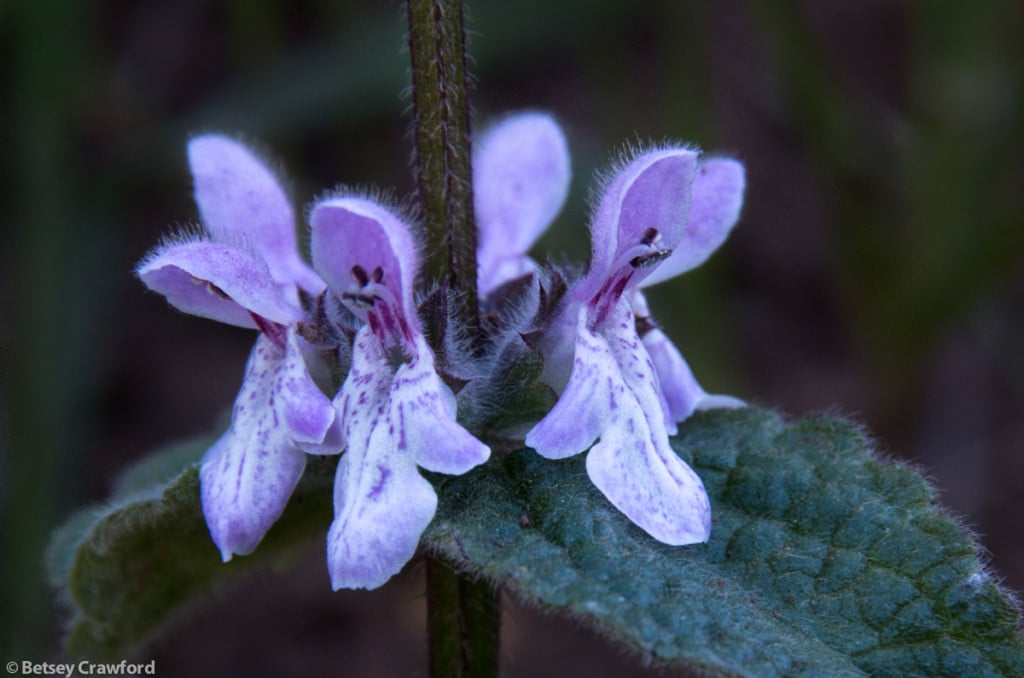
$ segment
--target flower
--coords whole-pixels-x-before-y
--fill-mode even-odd
[[[561,209],[568,192],[570,177],[570,159],[565,135],[553,117],[536,111],[511,115],[489,128],[475,143],[473,161],[475,209],[479,231],[478,260],[478,292],[482,298],[506,282],[536,270],[536,265],[526,254]],[[692,186],[692,202],[685,228],[684,243],[638,284],[640,289],[674,277],[700,265],[723,243],[739,216],[744,190],[744,165],[727,157],[702,160]],[[706,394],[678,349],[652,320],[644,294],[635,288],[629,296],[643,342],[652,360],[663,393],[667,431],[676,433],[676,426],[696,410],[741,406],[745,403],[731,396]]]
[[[570,289],[548,341],[544,376],[551,383],[566,386],[554,408],[527,435],[525,443],[547,458],[560,459],[590,449],[586,462],[588,475],[609,501],[645,531],[666,544],[681,545],[706,541],[710,533],[710,505],[701,480],[672,450],[667,436],[674,431],[676,415],[686,409],[686,402],[673,407],[668,395],[699,401],[701,392],[687,369],[691,383],[665,384],[661,381],[681,376],[670,370],[686,364],[661,333],[641,339],[636,327],[649,319],[645,302],[639,290],[645,279],[661,280],[699,263],[726,237],[714,215],[727,213],[717,189],[732,201],[736,187],[721,187],[719,161],[700,163],[697,152],[684,147],[670,146],[636,154],[611,175],[591,222],[593,255],[588,274]],[[653,278],[661,265],[669,265],[669,275]],[[648,346],[654,349],[658,362],[653,359]]]
[[[225,562],[233,556],[251,553],[281,514],[305,467],[304,448],[321,445],[336,419],[331,402],[312,381],[302,354],[306,347],[296,328],[306,315],[300,302],[299,291],[317,296],[326,286],[298,255],[293,210],[273,173],[243,144],[221,135],[195,137],[188,145],[188,157],[195,184],[195,195],[205,232],[174,239],[156,248],[138,265],[137,274],[149,288],[165,296],[172,305],[185,312],[261,331],[248,361],[242,386],[234,404],[230,427],[204,456],[200,469],[202,507],[211,535]]]
[[[353,342],[351,368],[334,403],[339,415],[342,443],[346,449],[339,462],[334,489],[335,518],[328,533],[328,565],[333,588],[377,588],[398,572],[415,553],[421,534],[434,516],[438,499],[431,485],[417,472],[417,465],[435,473],[462,474],[487,460],[491,450],[456,422],[456,399],[435,371],[433,354],[425,341],[413,301],[413,284],[418,262],[409,228],[391,210],[367,198],[344,196],[318,202],[311,215],[313,263],[333,294],[364,322]]]
[[[558,124],[547,114],[531,112],[509,116],[486,131],[475,143],[473,158],[474,205],[479,233],[478,257],[478,295],[483,298],[503,283],[533,271],[536,265],[525,253],[543,233],[560,210],[568,193],[570,178],[570,161],[566,140]]]

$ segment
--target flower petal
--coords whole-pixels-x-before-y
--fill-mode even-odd
[[[578,310],[572,368],[567,385],[553,408],[526,436],[525,444],[548,459],[559,459],[574,455],[587,449],[603,432],[625,394],[625,386],[618,375],[619,370],[604,338],[587,328],[587,308],[582,307]]]
[[[399,449],[400,434],[388,410],[391,370],[369,328],[364,326],[357,335],[353,350],[353,365],[339,395],[339,402],[347,448],[340,460],[335,483],[335,518],[328,535],[328,563],[333,588],[377,588],[398,572],[415,553],[420,536],[434,515],[437,499],[432,487],[417,472],[413,453]]]
[[[669,408],[669,415],[672,421],[682,422],[695,410],[697,403],[705,393],[696,381],[689,367],[676,347],[660,329],[652,329],[643,338],[643,342],[652,360],[660,384]]]
[[[701,480],[672,450],[666,437],[656,435],[642,425],[648,421],[634,399],[624,406],[620,423],[627,427],[610,427],[601,441],[590,450],[586,460],[588,474],[594,484],[617,509],[654,538],[669,545],[683,545],[706,542],[710,536],[711,512],[707,495]]]
[[[631,308],[624,302],[619,305],[614,316],[596,332],[587,328],[581,311],[574,368],[567,387],[555,407],[527,436],[526,443],[548,458],[560,458],[585,449],[596,438],[601,438],[590,450],[587,459],[588,475],[609,501],[645,531],[664,543],[679,545],[706,541],[710,530],[710,506],[700,479],[670,448],[653,365],[635,331]]]
[[[502,283],[531,270],[525,253],[546,229],[562,207],[568,193],[571,171],[567,142],[561,129],[550,115],[532,112],[510,116],[487,130],[474,145],[473,166],[475,213],[479,230],[478,258],[479,262],[479,293],[481,298]]]
[[[195,197],[203,222],[215,241],[252,250],[264,259],[275,281],[281,284],[294,284],[314,295],[322,291],[325,285],[302,260],[298,253],[293,209],[278,180],[268,167],[243,144],[222,135],[204,135],[192,139],[188,145],[188,157],[195,184]]]
[[[352,363],[341,389],[335,400],[342,431],[341,445],[348,446],[350,438],[369,440],[370,430],[385,420],[387,416],[387,399],[391,386],[392,372],[370,327],[365,325],[355,335],[352,351]]]
[[[242,327],[255,328],[250,312],[277,323],[289,324],[303,317],[297,304],[289,303],[287,292],[272,279],[265,266],[244,252],[233,247],[201,240],[174,244],[158,248],[140,263],[136,273],[149,288],[165,296],[172,305],[185,312]]]
[[[357,264],[368,273],[379,267],[382,273],[382,282],[402,303],[406,317],[418,331],[413,295],[413,284],[418,261],[413,240],[408,228],[398,217],[385,207],[371,200],[355,197],[338,197],[319,202],[311,213],[311,246],[314,266],[335,294],[344,293],[352,285],[352,270]]]
[[[335,517],[328,534],[328,566],[333,589],[348,588],[377,589],[398,572],[415,554],[420,538],[436,511],[437,497],[430,483],[420,476],[410,455],[397,451],[395,438],[383,426],[372,429],[370,439],[351,440],[347,451],[340,460],[335,483]]]
[[[669,444],[659,401],[659,386],[652,362],[636,333],[631,309],[623,302],[616,317],[602,329],[610,351],[620,368],[619,377],[625,384],[625,394],[601,438],[588,454],[587,467],[591,479],[610,501],[635,523],[658,540],[671,545],[682,545],[707,541],[710,533],[710,503],[702,483],[693,470],[678,457]]]
[[[669,257],[656,268],[643,281],[642,286],[649,286],[673,277],[696,267],[705,261],[725,240],[738,219],[743,200],[745,185],[745,171],[742,163],[728,158],[716,158],[702,161],[693,184],[691,208],[684,235]]]
[[[691,188],[697,169],[698,152],[682,147],[668,147],[645,152],[635,157],[616,172],[604,191],[590,227],[593,251],[592,263],[585,283],[579,291],[585,297],[589,297],[612,275],[619,259],[643,240],[648,229],[656,229],[664,248],[673,249],[683,235],[689,213]],[[649,272],[650,268],[637,270],[634,280],[638,280]]]
[[[322,444],[336,417],[336,412],[330,399],[326,397],[310,376],[299,342],[303,340],[298,335],[296,325],[288,327],[284,359],[277,369],[274,385],[274,405],[280,413],[290,438],[300,446],[309,445],[315,450]],[[340,452],[342,446],[338,446],[335,452]]]
[[[283,350],[261,333],[250,356],[243,384],[235,402],[230,428],[205,455],[200,468],[201,497],[204,515],[212,537],[226,563],[235,554],[246,555],[254,550],[266,532],[282,513],[304,469],[306,456],[290,441],[289,430],[279,424],[278,414],[273,405],[275,394],[274,387],[285,359]]]
[[[491,450],[456,422],[455,397],[436,373],[430,350],[423,338],[418,337],[417,354],[411,362],[401,365],[395,373],[389,399],[389,419],[397,428],[399,453],[412,454],[417,464],[431,471],[454,475],[462,474],[487,460]]]

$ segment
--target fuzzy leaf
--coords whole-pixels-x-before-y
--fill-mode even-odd
[[[75,514],[53,535],[46,559],[52,583],[73,611],[65,642],[69,656],[116,660],[138,650],[172,612],[217,581],[232,577],[258,564],[283,563],[322,537],[332,518],[331,490],[337,457],[312,457],[284,516],[271,528],[254,555],[222,563],[203,518],[199,496],[198,461],[211,442],[207,437],[154,455],[123,474],[110,505],[83,509]],[[145,488],[139,486],[145,477],[158,481]],[[176,463],[178,472],[168,475]]]
[[[423,537],[427,546],[460,568],[495,581],[505,589],[548,610],[571,615],[641,652],[649,661],[737,675],[1024,675],[1024,643],[1018,633],[1019,612],[978,560],[977,544],[935,506],[932,490],[914,470],[878,458],[853,426],[821,417],[789,425],[768,411],[741,410],[700,413],[683,424],[672,445],[703,477],[716,516],[709,544],[671,548],[656,542],[618,513],[588,482],[582,455],[554,463],[526,450],[516,451],[463,476],[439,480],[439,513]],[[119,507],[93,525],[78,549],[71,571],[71,593],[79,612],[70,640],[72,654],[118,657],[139,642],[174,605],[235,570],[220,564],[201,520],[194,470],[165,487],[162,498]],[[330,464],[311,467],[286,512],[253,557],[267,558],[286,545],[323,533],[329,521]]]

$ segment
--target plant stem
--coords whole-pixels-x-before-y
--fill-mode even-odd
[[[499,632],[500,610],[497,591],[487,582],[459,575],[440,559],[431,557],[427,561],[427,590],[430,675],[434,678],[489,678],[497,675],[499,648]]]
[[[444,284],[448,292],[448,307],[452,317],[479,349],[482,343],[477,294],[476,230],[473,203],[465,37],[462,0],[407,0],[414,123],[415,160],[414,167],[419,201],[426,224],[425,275]],[[459,575],[440,559],[427,559],[427,590],[430,675],[436,678],[486,678],[497,674],[500,611],[497,592],[485,581],[478,581]]]
[[[424,270],[427,275],[446,284],[450,294],[450,307],[458,323],[478,346],[481,340],[477,295],[476,252],[477,241],[471,180],[470,124],[467,84],[466,53],[462,0],[407,0],[412,93],[414,114],[415,170],[419,201],[426,224],[426,258]]]

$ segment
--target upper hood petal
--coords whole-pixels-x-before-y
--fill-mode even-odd
[[[353,267],[359,266],[368,274],[379,268],[382,276],[380,281],[401,303],[406,319],[415,330],[419,328],[413,296],[413,285],[418,263],[414,242],[406,224],[389,209],[372,200],[359,197],[337,197],[318,202],[311,213],[311,245],[314,266],[335,294],[342,295],[352,284]]]
[[[142,281],[151,289],[165,296],[172,305],[184,312],[247,328],[255,328],[250,312],[279,324],[290,324],[302,318],[303,314],[294,297],[294,292],[276,283],[264,265],[243,251],[230,246],[198,240],[181,243],[176,243],[158,248],[139,265],[137,273]]]
[[[588,274],[578,291],[585,296],[593,294],[616,271],[622,257],[646,240],[647,235],[653,228],[663,249],[672,250],[682,238],[690,211],[691,189],[697,169],[698,152],[684,147],[665,147],[645,152],[636,156],[615,172],[603,193],[591,223],[592,259]],[[637,281],[650,273],[651,268],[643,268],[634,273],[633,280]]]
[[[294,213],[290,202],[274,173],[246,146],[228,137],[220,135],[203,135],[192,139],[188,145],[188,158],[194,181],[194,194],[204,224],[215,241],[251,250],[264,260],[274,280],[282,284],[293,284],[316,296],[323,290],[324,284],[302,260],[297,249]]]
[[[479,262],[478,275],[479,293],[482,297],[509,278],[507,272],[523,269],[522,265],[513,267],[501,266],[500,261],[526,259],[525,254],[546,229],[562,207],[568,193],[571,174],[568,146],[562,130],[550,115],[531,112],[509,116],[486,131],[475,143],[473,157],[474,203],[479,233],[478,258]]]
[[[726,158],[716,158],[702,161],[693,184],[690,213],[683,235],[670,256],[657,267],[642,281],[641,286],[645,287],[668,279],[692,269],[701,264],[725,241],[738,219],[743,201],[745,185],[745,167],[738,161]]]

